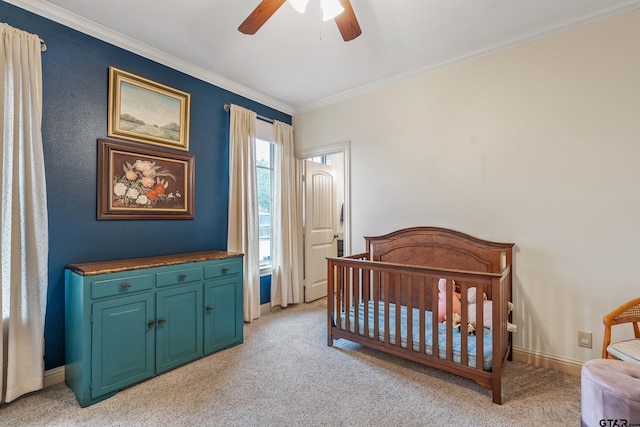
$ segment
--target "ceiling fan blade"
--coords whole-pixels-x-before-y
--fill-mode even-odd
[[[253,11],[242,23],[238,28],[239,31],[245,34],[255,34],[266,21],[284,4],[286,0],[262,0],[261,2]]]
[[[334,18],[334,19],[345,42],[352,40],[358,37],[362,32],[350,2],[350,0],[339,0],[344,8],[344,12]]]

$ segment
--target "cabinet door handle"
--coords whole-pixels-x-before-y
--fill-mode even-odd
[[[126,289],[131,287],[131,285],[127,283],[123,283],[119,286],[123,289]]]
[[[148,322],[148,327],[149,329],[153,327],[154,326],[156,322],[155,321],[152,321]]]
[[[178,276],[179,281],[180,280],[183,280],[187,278],[187,275],[186,274],[182,274]]]
[[[158,325],[162,325],[166,323],[167,321],[165,319],[161,319],[157,321]]]
[[[209,306],[208,306],[204,309],[208,312],[213,311],[213,307]]]
[[[229,269],[225,267],[223,268],[222,269],[222,273],[226,273],[230,270]]]

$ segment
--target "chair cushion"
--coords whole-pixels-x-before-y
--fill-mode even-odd
[[[620,341],[622,342],[611,343],[607,348],[607,352],[618,359],[628,362],[640,363],[640,339],[630,339],[632,340]]]

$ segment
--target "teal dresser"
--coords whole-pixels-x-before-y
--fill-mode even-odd
[[[66,359],[65,382],[75,393],[80,406],[85,407],[109,397],[121,389],[225,348],[243,343],[243,254],[214,251],[207,251],[154,257],[68,265],[65,270],[66,338]]]

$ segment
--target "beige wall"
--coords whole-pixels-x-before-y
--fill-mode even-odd
[[[516,349],[568,363],[577,363],[600,356],[602,336],[602,315],[624,301],[640,295],[640,281],[636,267],[640,262],[640,11],[634,11],[466,63],[450,66],[358,97],[294,116],[296,150],[351,141],[351,192],[353,253],[364,249],[362,236],[386,233],[406,226],[431,225],[453,228],[485,239],[516,242],[514,297],[517,332],[514,336]],[[592,351],[577,346],[577,329],[592,331],[594,344]]]

